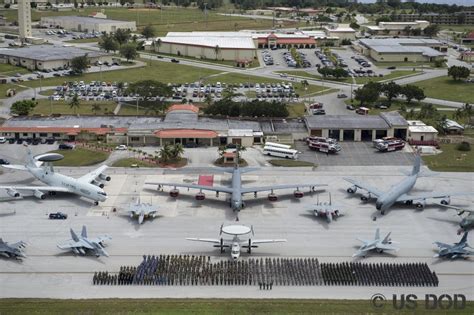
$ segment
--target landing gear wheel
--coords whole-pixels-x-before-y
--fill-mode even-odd
[[[384,209],[383,211],[382,209],[381,214],[384,215],[385,213]]]
[[[99,202],[97,201],[95,201],[94,204],[96,206],[98,206]]]

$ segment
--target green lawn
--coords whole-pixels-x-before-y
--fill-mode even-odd
[[[102,115],[110,113],[117,107],[116,103],[112,101],[81,101],[79,108],[76,109],[76,113],[69,105],[67,101],[51,101],[47,99],[38,99],[38,104],[34,109],[31,115],[43,115],[58,114],[69,115],[73,114],[88,115]],[[94,104],[100,105],[100,110],[95,113],[92,109]]]
[[[447,314],[448,312],[439,308],[432,310],[425,310],[422,303],[418,303],[418,308],[416,312],[407,310],[393,311],[391,305],[386,305],[382,310],[374,308],[373,304],[368,300],[333,300],[289,299],[236,299],[100,299],[78,300],[38,299],[6,299],[0,300],[0,314],[7,314],[166,314],[170,315],[193,314],[273,314],[277,315],[290,314],[322,314],[343,315],[366,314],[397,314],[402,315],[415,314]],[[467,300],[465,310],[452,311],[453,314],[462,315],[472,314],[474,310],[474,302]]]
[[[207,69],[183,65],[165,62],[157,62],[157,61],[142,67],[119,70],[106,71],[102,72],[102,76],[99,72],[93,73],[86,73],[80,76],[55,77],[42,80],[42,86],[49,86],[60,85],[68,81],[77,81],[81,80],[89,82],[90,81],[97,80],[115,82],[133,82],[143,80],[152,79],[167,83],[171,82],[175,83],[194,82],[198,80],[200,76],[206,76],[219,73],[218,71]],[[38,80],[21,83],[27,86],[34,87],[40,87],[40,82]]]
[[[125,158],[127,159],[123,159],[115,161],[112,166],[115,167],[131,167],[132,165],[136,165],[140,167],[159,167],[159,165],[155,163],[150,163],[134,158]]]
[[[68,43],[92,43],[97,42],[100,40],[97,38],[84,38],[82,39],[76,39],[65,41],[63,42]]]
[[[281,167],[313,167],[315,166],[314,163],[304,161],[292,160],[277,159],[273,159],[268,161],[271,165]]]
[[[0,99],[2,98],[6,98],[6,92],[10,89],[14,89],[18,92],[17,93],[23,90],[25,90],[25,87],[17,85],[18,84],[13,83],[10,83],[6,84],[0,84]]]
[[[381,68],[385,68],[393,66],[398,67],[424,67],[426,68],[431,67],[435,68],[434,63],[424,62],[373,62],[376,66]]]
[[[85,166],[94,165],[100,163],[104,161],[108,158],[109,154],[108,152],[99,151],[91,150],[80,148],[76,148],[72,150],[56,150],[51,153],[58,153],[64,156],[64,159],[52,163],[56,166]]]
[[[431,170],[435,171],[458,172],[474,172],[474,148],[470,151],[466,152],[457,150],[457,144],[441,144],[441,149],[443,152],[437,155],[429,156],[422,156],[424,162]]]
[[[355,84],[364,84],[370,81],[379,82],[379,81],[392,80],[402,77],[408,76],[415,75],[420,73],[420,71],[404,70],[396,70],[383,77],[355,77]],[[322,80],[323,78],[318,75],[308,73],[304,70],[296,71],[277,71],[277,73],[285,73],[289,75],[304,77],[310,79]],[[333,81],[347,83],[352,83],[352,77],[348,77],[346,78],[337,79],[331,78],[327,78],[324,80]]]
[[[466,103],[474,103],[474,83],[466,83],[462,81],[456,81],[449,77],[445,76],[423,81],[420,81],[413,84],[423,88],[427,97],[435,98]]]
[[[440,30],[447,30],[457,32],[468,32],[474,31],[474,26],[470,25],[447,25],[439,24]]]
[[[16,66],[9,64],[0,63],[0,77],[5,76],[9,76],[13,75],[17,73],[23,74],[31,72],[29,70],[23,67]]]
[[[287,108],[289,112],[289,118],[303,117],[305,114],[305,105],[302,103],[290,104],[290,102],[287,106]]]

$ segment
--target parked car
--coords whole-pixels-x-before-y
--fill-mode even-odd
[[[347,95],[343,93],[339,93],[338,95],[337,93],[337,98],[347,98]]]
[[[73,145],[69,144],[62,143],[64,144],[59,144],[58,149],[61,150],[71,150],[75,147]]]
[[[394,66],[389,66],[391,67],[387,67],[387,69],[391,70],[395,70],[397,68]]]
[[[122,144],[123,145],[119,145],[115,147],[115,150],[126,150],[128,149],[127,146]]]
[[[67,214],[61,212],[57,212],[55,213],[50,213],[49,215],[49,219],[59,219],[63,220],[68,218]]]
[[[175,63],[179,63],[179,60],[178,60],[174,58],[173,59],[172,57],[171,62]]]
[[[351,110],[355,110],[355,107],[352,105],[346,105],[346,109]]]
[[[5,137],[0,137],[0,143],[5,143],[7,140]]]
[[[10,164],[7,160],[3,159],[0,159],[0,165],[6,165]]]

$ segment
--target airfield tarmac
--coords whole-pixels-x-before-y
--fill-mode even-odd
[[[322,262],[352,261],[352,255],[360,244],[355,238],[371,239],[379,226],[383,235],[392,231],[392,240],[400,242],[400,250],[396,253],[373,254],[361,261],[368,262],[425,262],[439,275],[439,287],[366,287],[344,286],[274,286],[272,290],[261,290],[256,286],[93,286],[92,277],[95,271],[117,272],[122,265],[136,266],[140,263],[144,254],[170,254],[209,255],[213,259],[228,259],[228,253],[222,255],[209,244],[185,241],[185,237],[219,238],[219,225],[235,223],[236,216],[225,201],[226,196],[207,193],[205,202],[194,201],[195,191],[182,189],[177,200],[168,196],[168,188],[163,192],[157,192],[156,187],[143,184],[149,180],[168,182],[197,182],[199,174],[214,174],[214,185],[229,185],[230,175],[217,173],[208,170],[187,168],[175,171],[159,169],[127,169],[111,168],[107,172],[113,179],[104,187],[109,196],[107,201],[96,207],[86,200],[70,195],[58,195],[42,201],[31,197],[20,200],[0,202],[0,236],[7,242],[24,241],[28,243],[25,253],[28,257],[21,262],[0,257],[0,298],[155,298],[159,297],[182,298],[309,298],[368,299],[377,292],[389,297],[393,294],[464,294],[468,300],[474,300],[474,259],[449,261],[432,258],[435,253],[434,240],[452,244],[462,237],[456,234],[459,220],[455,211],[427,203],[425,210],[419,211],[410,206],[396,205],[384,216],[378,215],[373,202],[365,203],[355,196],[346,193],[347,183],[341,177],[348,176],[359,178],[383,190],[404,177],[400,170],[412,168],[398,166],[354,167],[333,166],[317,168],[266,168],[243,175],[243,186],[253,186],[292,183],[327,183],[334,203],[340,205],[344,215],[330,224],[306,211],[305,207],[315,202],[328,200],[328,192],[308,194],[300,200],[293,199],[292,190],[278,191],[279,201],[271,204],[266,198],[267,193],[260,193],[255,200],[252,193],[245,197],[246,207],[239,214],[239,223],[254,226],[255,238],[287,238],[287,243],[262,245],[251,253],[255,257],[316,257]],[[87,226],[90,237],[108,233],[112,238],[106,249],[110,257],[80,257],[59,249],[55,245],[70,239],[69,227],[79,232],[83,224]],[[442,173],[438,176],[419,179],[413,193],[427,191],[473,191],[473,173]],[[159,207],[159,217],[140,226],[125,213],[128,203],[139,195],[142,202],[150,202]],[[36,184],[27,173],[6,171],[0,177],[1,184]],[[56,168],[60,172],[72,176],[81,176],[93,168]],[[473,207],[472,195],[452,198],[452,205]],[[68,220],[48,220],[47,213],[61,211],[69,215]],[[474,239],[470,234],[469,243],[474,244]],[[245,259],[249,254],[243,253],[241,259]],[[374,215],[379,218],[375,221],[371,220]]]

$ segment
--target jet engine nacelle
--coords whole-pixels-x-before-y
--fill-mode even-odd
[[[15,198],[19,198],[21,196],[19,192],[11,188],[8,188],[6,191],[8,195]]]
[[[347,191],[347,192],[352,194],[356,192],[357,191],[357,187],[356,186],[352,186],[348,188]]]
[[[103,174],[101,174],[98,176],[101,180],[110,181],[111,179],[111,177]]]
[[[42,192],[38,190],[35,190],[33,195],[37,198],[43,200],[46,198],[46,195]]]
[[[294,192],[294,197],[296,198],[300,198],[304,197],[304,193],[302,191],[296,190]]]
[[[179,196],[179,190],[177,189],[174,189],[170,190],[169,194],[170,196],[175,198]]]
[[[278,200],[278,198],[276,194],[272,193],[268,194],[268,200],[274,202]]]
[[[104,188],[104,183],[103,183],[99,181],[94,180],[93,182],[92,180],[92,184],[97,186],[101,188]]]
[[[195,195],[195,199],[199,201],[205,200],[205,194],[201,192],[200,192]]]
[[[424,200],[420,201],[418,201],[414,203],[416,207],[416,208],[420,209],[424,209],[425,205],[426,205],[426,201]]]
[[[439,202],[444,205],[449,205],[450,203],[450,197],[448,197],[443,199]]]
[[[367,194],[364,194],[359,198],[363,201],[367,201],[371,198],[371,194],[369,193],[365,193]]]

